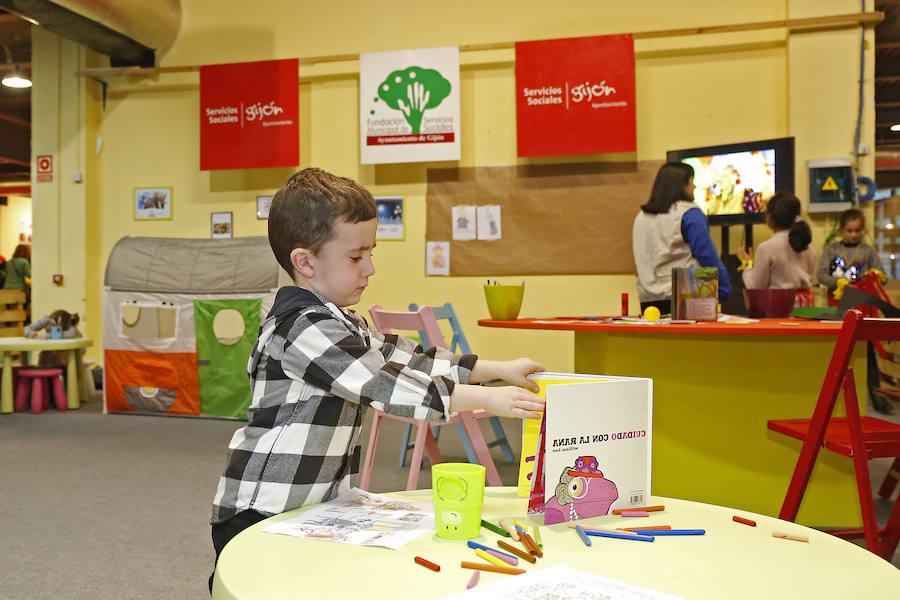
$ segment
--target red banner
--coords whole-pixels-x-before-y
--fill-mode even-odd
[[[517,129],[518,157],[628,152],[636,150],[634,50],[632,34],[575,38],[516,43]]]
[[[202,66],[200,70],[200,128],[201,170],[242,169],[249,168],[295,166],[299,164],[298,93],[298,59],[279,60]]]

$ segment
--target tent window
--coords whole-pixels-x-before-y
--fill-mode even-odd
[[[218,341],[225,345],[234,345],[243,337],[245,330],[245,323],[242,314],[235,309],[225,308],[216,313],[213,322],[213,332]]]
[[[121,305],[121,327],[123,336],[131,338],[152,339],[166,339],[175,337],[176,314],[176,308],[172,306],[139,305],[126,303]]]

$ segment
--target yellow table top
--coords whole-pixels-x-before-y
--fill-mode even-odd
[[[649,518],[608,516],[584,520],[587,525],[609,528],[667,524],[677,528],[705,528],[706,536],[659,537],[652,543],[593,537],[591,547],[586,547],[575,532],[564,524],[540,526],[544,555],[535,565],[520,560],[518,566],[530,571],[560,563],[589,572],[690,599],[829,598],[895,599],[900,589],[900,570],[859,546],[816,530],[762,515],[712,505],[654,496],[648,504],[664,504],[667,510],[653,513]],[[213,600],[357,598],[413,599],[437,598],[465,590],[473,571],[460,567],[460,561],[484,562],[462,541],[443,540],[428,532],[399,550],[348,545],[262,532],[264,527],[312,508],[306,507],[267,519],[236,536],[220,556],[213,589]],[[518,497],[514,487],[486,488],[483,517],[496,523],[500,518],[518,518],[529,526],[542,523],[542,517],[524,517],[527,499]],[[386,494],[399,498],[431,500],[431,489]],[[501,537],[482,527],[482,535],[474,541],[493,548]],[[773,530],[808,536],[809,544],[772,537]],[[442,566],[438,573],[413,563],[413,557],[418,555]],[[511,576],[483,571],[481,584]],[[757,521],[757,528],[733,522],[734,514]]]
[[[52,339],[29,338],[18,336],[20,337],[0,337],[0,352],[6,352],[11,351],[15,352],[22,351],[45,350],[65,350],[70,349],[85,348],[93,345],[93,340],[89,338],[74,338]]]

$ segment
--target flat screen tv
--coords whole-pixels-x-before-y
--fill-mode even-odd
[[[794,191],[794,137],[668,151],[667,161],[688,163],[694,170],[694,200],[707,216],[710,223],[719,225],[763,223],[766,201],[777,191]]]

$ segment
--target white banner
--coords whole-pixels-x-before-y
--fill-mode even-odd
[[[456,46],[360,54],[360,112],[361,164],[373,164],[460,160],[459,50]]]

